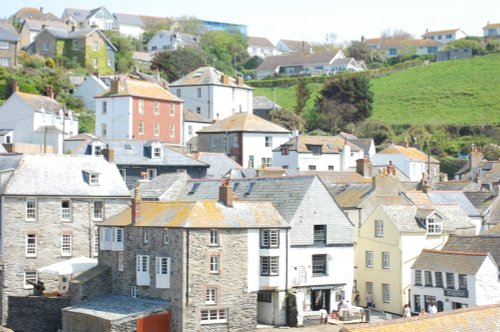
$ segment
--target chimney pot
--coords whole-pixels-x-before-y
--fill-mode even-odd
[[[219,186],[219,201],[220,201],[227,207],[233,207],[234,196],[230,182],[229,178],[227,178],[222,181],[220,188]]]
[[[141,215],[142,205],[142,200],[140,194],[140,184],[138,184],[134,189],[134,196],[132,200],[132,223],[134,224]]]
[[[112,149],[106,148],[108,149],[103,149],[102,153],[103,153],[104,158],[109,162],[112,163],[114,163],[115,156],[115,152],[114,149]]]

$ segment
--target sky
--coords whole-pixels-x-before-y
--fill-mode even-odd
[[[323,43],[327,34],[335,34],[337,43],[353,40],[360,40],[361,36],[368,38],[378,37],[385,30],[403,30],[418,38],[427,31],[461,28],[467,35],[482,35],[482,29],[488,22],[500,24],[500,0],[341,0],[254,0],[250,1],[234,0],[184,0],[180,1],[162,0],[85,0],[3,0],[0,9],[0,18],[7,17],[23,7],[43,7],[45,12],[50,12],[60,17],[65,8],[93,9],[104,5],[110,12],[174,17],[193,16],[205,20],[217,21],[248,25],[248,36],[266,37],[274,43],[281,39],[303,40],[308,42]]]

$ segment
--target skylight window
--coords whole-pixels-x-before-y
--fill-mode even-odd
[[[190,195],[194,194],[196,192],[200,185],[200,183],[194,183],[191,189],[188,193]]]
[[[132,148],[130,144],[125,144],[125,146],[124,146],[126,150],[131,150]]]
[[[193,74],[193,78],[196,78],[201,76],[203,74],[200,72],[196,72]]]

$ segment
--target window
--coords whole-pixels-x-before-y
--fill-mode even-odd
[[[131,298],[137,298],[138,294],[137,293],[137,287],[135,286],[131,286],[131,287],[130,291],[131,289],[130,295],[131,293]]]
[[[272,136],[265,136],[265,147],[272,147]]]
[[[397,49],[393,48],[390,48],[389,51],[389,55],[392,56],[396,56],[397,54]]]
[[[170,124],[169,127],[169,135],[171,138],[175,137],[175,126],[174,124]]]
[[[390,301],[390,285],[388,284],[382,284],[383,294],[383,302],[385,303],[389,303]]]
[[[176,89],[176,93],[177,97],[179,97],[180,99],[181,95],[181,89],[177,88],[179,89]]]
[[[62,234],[61,239],[61,256],[71,256],[72,254],[72,238],[71,234]]]
[[[215,288],[207,288],[206,291],[206,296],[205,303],[208,304],[216,304],[217,302],[217,289]]]
[[[454,278],[454,274],[452,273],[446,273],[446,277],[447,287],[449,289],[455,289]]]
[[[418,286],[422,285],[422,271],[420,270],[415,270],[415,285],[420,285]]]
[[[2,42],[4,41],[0,42],[0,49],[5,50],[11,49],[10,48],[10,43],[8,42]]]
[[[321,155],[322,153],[321,145],[308,145],[307,148],[311,151],[312,155]]]
[[[193,127],[192,125],[188,125],[188,136],[192,136],[193,134]]]
[[[99,183],[99,174],[94,173],[90,173],[89,176],[89,184],[92,185],[98,185]]]
[[[322,244],[322,245],[326,244],[327,226],[325,225],[314,225],[314,243],[315,245]]]
[[[99,41],[93,41],[93,51],[98,51],[99,49]]]
[[[426,271],[424,272],[425,282],[425,286],[427,287],[431,287],[433,286],[432,277],[432,272],[430,271]]]
[[[108,102],[104,101],[102,103],[102,115],[106,115],[107,113],[107,103]]]
[[[101,126],[101,135],[102,137],[106,137],[107,135],[107,125],[104,123],[102,123]]]
[[[210,230],[210,246],[218,246],[219,244],[219,235],[218,230]]]
[[[197,114],[201,114],[201,107],[196,107],[196,112]]]
[[[452,34],[446,34],[446,39],[452,39]]]
[[[269,230],[261,230],[260,233],[260,247],[263,248],[279,248],[279,230],[271,230],[267,229]]]
[[[430,218],[426,220],[427,224],[427,232],[431,234],[438,234],[442,232],[442,223],[441,219],[434,219]]]
[[[383,237],[384,233],[383,222],[383,220],[375,220],[375,237]]]
[[[279,274],[279,257],[277,256],[261,256],[260,258],[261,272],[261,276],[278,276]]]
[[[160,134],[160,124],[158,123],[154,123],[154,136],[159,136]]]
[[[169,108],[169,115],[173,117],[174,115],[175,117],[175,105],[172,103],[170,103]]]
[[[99,253],[99,233],[97,228],[96,227],[93,231],[93,257],[97,257]]]
[[[119,169],[120,174],[125,182],[126,179],[126,169]]]
[[[123,272],[124,270],[124,259],[123,252],[117,252],[117,269],[119,272]]]
[[[64,221],[70,221],[71,219],[71,201],[67,200],[62,200],[61,203],[61,220]]]
[[[227,144],[228,140],[227,137],[222,137],[221,140],[221,152],[227,154],[227,149],[228,151]]]
[[[164,244],[168,244],[169,242],[169,233],[167,228],[164,228],[163,233],[163,242]]]
[[[285,145],[281,146],[281,155],[289,155],[289,147]]]
[[[47,41],[43,41],[43,50],[44,52],[48,52],[49,48],[49,42]]]
[[[157,177],[157,170],[155,169],[147,169],[147,179],[150,180],[151,180]]]
[[[232,146],[234,147],[238,147],[239,145],[238,138],[237,136],[233,136],[232,139]]]
[[[327,255],[313,255],[312,258],[312,271],[313,275],[327,275]]]
[[[219,273],[220,271],[220,256],[211,256],[210,259],[210,273]]]
[[[382,252],[382,268],[385,269],[389,269],[390,267],[390,253],[388,252]]]
[[[152,158],[156,159],[161,158],[162,154],[162,148],[160,147],[152,147]]]
[[[201,324],[223,323],[227,323],[227,309],[214,309],[210,310],[201,310]]]
[[[201,88],[197,88],[197,97],[200,98],[201,98]]]
[[[253,155],[249,155],[248,166],[249,168],[253,168],[254,166],[254,157]]]
[[[0,66],[3,67],[9,67],[10,65],[10,59],[6,58],[0,58]]]
[[[36,199],[32,198],[27,198],[26,201],[26,220],[28,220],[32,221],[36,220],[37,214],[37,203]]]
[[[98,59],[97,58],[93,58],[93,67],[96,68],[98,67]]]
[[[442,272],[435,272],[435,280],[436,284],[435,287],[439,287],[442,288],[443,286],[443,277]]]
[[[149,233],[147,228],[143,228],[143,242],[144,244],[148,244],[149,242]]]
[[[79,41],[77,40],[73,40],[72,43],[72,49],[74,50],[78,50],[79,48]]]
[[[328,171],[334,171],[334,166],[333,165],[329,165],[328,167]]]
[[[160,103],[158,101],[154,101],[153,112],[154,110],[154,115],[159,115],[160,113]]]
[[[373,282],[366,282],[366,293],[370,293],[373,294]]]
[[[259,302],[263,302],[272,303],[272,292],[270,291],[259,291],[257,294],[257,301]]]
[[[138,123],[138,134],[140,135],[144,135],[144,122],[140,121]]]
[[[37,255],[37,235],[35,234],[27,234],[26,237],[26,257],[36,257]]]
[[[144,113],[144,100],[140,99],[138,101],[138,112],[140,113]]]
[[[373,251],[366,251],[365,253],[366,267],[371,268],[373,267],[374,263],[374,255]]]
[[[168,257],[156,257],[156,288],[170,288],[170,258]]]
[[[462,290],[467,290],[468,287],[467,282],[467,275],[465,274],[459,274],[458,277],[459,285],[459,289]]]
[[[316,165],[308,165],[308,170],[312,171],[316,170]]]
[[[271,167],[272,163],[272,158],[268,158],[264,157],[262,158],[261,159],[261,166],[262,168],[267,167]]]
[[[24,274],[24,288],[28,289],[32,289],[33,287],[33,285],[27,281],[30,281],[34,283],[38,283],[38,273],[35,271],[25,271]]]
[[[136,264],[136,273],[137,285],[141,285],[146,286],[150,285],[149,264],[149,256],[147,255],[137,255]]]

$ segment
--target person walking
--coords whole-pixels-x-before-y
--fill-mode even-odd
[[[356,307],[359,307],[360,301],[360,295],[359,291],[356,291],[356,293],[354,299],[354,303]]]
[[[373,305],[374,303],[373,298],[373,294],[370,292],[366,294],[366,298],[367,306],[368,308],[372,308],[374,307]]]
[[[405,318],[411,317],[411,310],[408,304],[405,304],[403,308],[403,313],[402,317]]]
[[[319,310],[320,318],[320,324],[327,324],[328,322],[328,313],[326,309],[323,308]]]
[[[429,306],[428,309],[429,314],[433,314],[437,313],[437,308],[434,301],[432,301]]]

